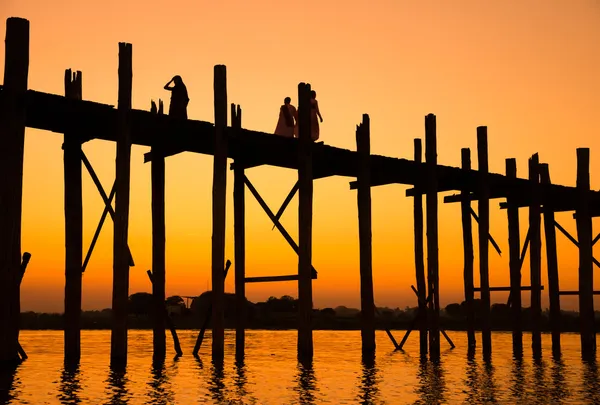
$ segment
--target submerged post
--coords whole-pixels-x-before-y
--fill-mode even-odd
[[[531,292],[531,318],[532,340],[532,348],[533,356],[537,358],[541,357],[541,229],[539,183],[539,158],[537,152],[529,160],[529,179],[531,183],[531,196],[529,210],[530,250],[530,270]]]
[[[461,209],[462,229],[464,249],[464,289],[467,317],[467,328],[468,350],[472,351],[476,348],[475,327],[474,294],[474,254],[472,228],[471,201],[468,188],[464,188],[461,192]],[[461,151],[461,166],[463,171],[467,172],[471,170],[470,148],[463,148]]]
[[[523,351],[522,334],[522,324],[521,320],[522,316],[521,283],[521,261],[520,242],[519,219],[519,207],[515,200],[519,194],[513,192],[508,194],[507,201],[508,232],[509,246],[510,291],[510,307],[512,322],[512,331],[513,355],[518,358],[522,356]],[[513,157],[506,160],[506,178],[517,179],[517,170],[516,161]]]
[[[235,279],[236,321],[236,359],[243,359],[245,352],[245,335],[246,313],[245,278],[245,195],[244,170],[243,153],[239,149],[235,158],[233,199],[234,207],[234,247]],[[237,112],[234,103],[231,107],[232,125],[235,135],[238,139],[242,136],[241,125],[242,111],[239,105],[237,107]]]
[[[479,223],[478,232],[479,254],[480,282],[481,301],[482,331],[482,348],[484,360],[491,358],[492,348],[490,316],[490,298],[489,275],[489,198],[490,194],[489,181],[487,126],[478,126],[477,131],[478,169],[480,175],[479,180],[479,194],[478,207]]]
[[[115,178],[116,188],[116,194],[114,227],[112,316],[113,320],[111,336],[111,366],[119,368],[125,367],[127,363],[127,310],[129,287],[129,267],[128,230],[130,191],[130,161],[131,153],[130,120],[132,89],[132,45],[128,43],[119,43],[119,67],[118,71],[119,81],[118,90],[116,164]]]
[[[21,18],[8,18],[6,25],[4,81],[2,91],[0,91],[0,143],[2,151],[0,162],[0,334],[0,366],[16,364],[19,360],[18,347],[20,305],[21,230],[23,163],[26,107],[25,109],[25,97],[28,84],[29,46],[29,21]]]
[[[373,290],[372,259],[371,201],[370,182],[371,173],[370,168],[370,122],[368,114],[364,114],[362,123],[357,127],[356,132],[357,153],[358,157],[357,180],[358,185],[357,192],[358,216],[359,225],[360,265],[361,316],[361,337],[363,354],[375,354],[375,310]]]
[[[422,358],[426,356],[428,351],[427,304],[427,288],[425,275],[423,233],[423,201],[422,194],[418,191],[422,188],[422,184],[420,187],[415,187],[414,204],[413,214],[414,220],[415,266],[418,297],[419,336],[420,338],[420,355]],[[414,139],[414,159],[416,163],[422,163],[422,143],[420,138]]]
[[[81,141],[77,134],[69,130],[65,133],[63,146],[64,154],[64,202],[65,224],[65,285],[64,308],[64,360],[66,364],[77,364],[80,359],[80,337],[81,319],[83,240],[83,223],[82,182]],[[81,72],[72,73],[71,69],[67,69],[64,76],[65,96],[70,99],[82,100],[82,81]]]
[[[298,277],[299,318],[298,335],[298,358],[303,362],[310,362],[313,357],[312,316],[312,234],[313,190],[312,150],[313,144],[311,137],[311,99],[310,95],[311,89],[310,84],[301,83],[298,85],[299,103],[298,112],[299,116],[298,178],[299,190],[299,209],[298,218],[299,222]]]
[[[226,136],[227,120],[227,92],[226,65],[214,65],[214,103],[215,125],[215,143],[213,173],[213,219],[212,246],[212,297],[213,301],[212,312],[212,355],[213,361],[222,361],[224,357],[224,282],[225,244],[226,188],[227,140]]]
[[[425,118],[425,153],[427,173],[425,186],[426,192],[427,262],[427,266],[429,294],[433,296],[431,307],[430,327],[429,336],[430,356],[431,360],[438,360],[440,355],[439,309],[439,269],[438,246],[438,196],[437,161],[436,116],[433,114],[428,114]]]
[[[560,355],[560,348],[561,344],[560,333],[560,304],[558,263],[556,237],[555,218],[553,207],[551,202],[547,196],[544,196],[543,213],[546,248],[548,279],[549,307],[550,326],[552,338],[552,351],[554,356]],[[541,183],[545,185],[550,185],[551,183],[548,164],[539,164],[539,170]]]
[[[165,310],[165,304],[166,294],[165,290],[166,276],[166,251],[165,200],[165,169],[164,146],[163,140],[166,135],[162,130],[156,129],[153,134],[151,151],[153,158],[151,162],[151,201],[152,223],[152,274],[153,316],[153,356],[155,360],[164,359],[166,355]],[[162,101],[158,101],[160,106],[157,113],[162,115]]]
[[[589,204],[590,184],[590,176],[589,172],[590,158],[590,153],[588,148],[577,148],[577,182],[576,186],[579,194],[578,203],[576,213],[577,237],[579,244],[579,301],[580,323],[580,333],[582,356],[585,359],[594,358],[596,350],[596,337],[594,321],[593,282],[592,220],[590,214]]]

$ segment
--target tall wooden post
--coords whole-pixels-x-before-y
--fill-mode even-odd
[[[64,153],[64,201],[65,223],[65,285],[64,308],[64,359],[66,364],[73,365],[78,363],[80,359],[80,337],[81,319],[83,239],[82,166],[81,158],[82,144],[77,134],[69,130],[65,135],[63,147]],[[66,69],[64,78],[65,90],[65,96],[70,99],[82,100],[82,82],[81,72],[72,73],[70,69]]]
[[[234,207],[234,251],[235,257],[234,261],[235,267],[236,327],[236,359],[243,359],[245,352],[246,299],[245,290],[245,203],[244,166],[243,155],[238,143],[238,153],[235,159],[233,199]],[[236,137],[239,141],[242,135],[241,126],[242,111],[238,104],[236,112],[235,104],[231,104],[232,126],[234,128]]]
[[[476,348],[475,327],[474,294],[474,254],[472,230],[471,201],[470,202],[469,190],[466,188],[461,191],[461,209],[462,227],[464,250],[464,289],[467,317],[467,326],[468,350],[472,351]],[[461,166],[463,171],[467,172],[471,170],[470,148],[463,148],[461,151]]]
[[[522,331],[522,319],[521,278],[521,261],[520,242],[519,219],[519,210],[518,205],[515,201],[519,194],[510,193],[507,198],[508,208],[507,206],[508,227],[509,249],[510,287],[510,307],[512,322],[512,331],[513,353],[515,357],[520,358],[523,352]],[[513,157],[506,160],[506,177],[512,179],[517,179],[517,170],[516,161]]]
[[[477,129],[477,145],[478,153],[479,189],[478,211],[479,219],[478,235],[479,249],[480,282],[481,302],[482,330],[482,347],[484,360],[491,357],[492,349],[490,315],[490,297],[489,274],[489,199],[490,193],[489,182],[487,127],[480,125]]]
[[[129,124],[131,108],[132,88],[132,45],[127,43],[119,43],[119,66],[118,73],[119,79],[118,92],[116,164],[116,177],[115,182],[116,194],[114,228],[113,261],[113,281],[112,314],[113,320],[111,336],[111,367],[121,368],[127,365],[127,310],[129,287],[129,266],[128,233],[130,190],[130,171],[131,141]]]
[[[576,213],[576,221],[579,246],[579,301],[580,323],[580,335],[582,351],[582,357],[585,359],[594,358],[596,350],[596,337],[594,319],[593,287],[592,236],[592,222],[589,209],[590,182],[589,167],[590,156],[589,149],[585,148],[577,148],[577,188],[579,195]]]
[[[432,308],[430,322],[429,340],[430,352],[430,358],[434,361],[439,360],[440,353],[439,308],[439,270],[438,247],[438,202],[437,155],[436,124],[436,116],[433,114],[428,114],[425,118],[425,154],[427,171],[426,188],[426,206],[427,266],[429,290],[429,296],[433,292]]]
[[[529,160],[529,179],[531,183],[531,197],[529,211],[530,249],[530,269],[531,291],[531,318],[532,340],[532,348],[533,356],[537,358],[541,357],[541,231],[540,226],[541,220],[540,215],[541,211],[540,206],[539,183],[539,159],[538,154],[534,154]]]
[[[213,219],[212,246],[212,296],[213,300],[212,313],[212,356],[214,361],[222,361],[224,357],[224,275],[225,255],[226,197],[227,143],[226,133],[227,123],[227,92],[226,65],[214,65],[214,103],[215,125],[215,142],[213,176]]]
[[[426,356],[428,351],[428,337],[427,306],[426,302],[427,288],[425,274],[424,253],[423,216],[423,198],[419,190],[423,188],[421,183],[419,187],[415,187],[414,206],[413,212],[414,216],[415,267],[418,296],[418,308],[420,321],[419,324],[420,346],[420,355],[422,358]],[[422,163],[422,140],[418,138],[414,140],[414,159],[416,163]]]
[[[166,295],[165,287],[166,279],[166,251],[165,198],[165,176],[164,137],[168,135],[159,129],[155,132],[151,150],[153,158],[151,162],[151,200],[152,222],[152,291],[154,304],[153,317],[153,356],[155,360],[165,359],[166,354],[166,343],[165,320],[164,312]],[[162,101],[160,103],[158,114],[162,115]]]
[[[313,357],[312,321],[312,232],[313,188],[312,152],[313,142],[311,138],[310,95],[311,89],[310,84],[299,83],[298,87],[299,101],[299,107],[298,111],[299,117],[298,175],[299,193],[299,242],[298,287],[299,309],[298,344],[298,357],[301,362],[310,362]]]
[[[359,230],[360,258],[360,279],[361,301],[361,330],[362,350],[363,354],[374,354],[376,349],[375,342],[375,309],[373,289],[372,258],[371,200],[370,180],[371,176],[370,163],[370,122],[368,114],[364,114],[362,123],[357,127],[356,132],[357,153],[358,157],[357,180],[358,184],[357,195]]]
[[[561,351],[560,326],[560,308],[559,279],[557,249],[556,240],[555,217],[551,201],[545,195],[543,209],[544,226],[546,245],[546,252],[548,276],[549,306],[550,325],[552,337],[552,351],[554,356],[559,356]],[[539,170],[541,183],[545,185],[550,185],[551,183],[548,164],[539,164]]]
[[[29,21],[21,18],[8,18],[6,26],[5,53],[5,62],[3,89],[0,93],[0,142],[2,153],[0,161],[0,332],[0,365],[16,363],[19,359],[17,350],[18,346],[20,307],[21,224],[22,200],[23,160],[26,110],[25,99],[28,84],[29,46]]]

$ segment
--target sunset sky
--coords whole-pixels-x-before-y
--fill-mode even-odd
[[[227,65],[228,101],[242,104],[244,128],[273,132],[283,98],[289,95],[297,106],[297,83],[308,81],[317,92],[322,115],[321,140],[335,146],[355,150],[355,128],[364,112],[371,116],[371,153],[413,158],[413,138],[424,136],[424,115],[437,114],[439,163],[460,166],[460,148],[469,147],[476,168],[476,126],[488,125],[490,171],[504,174],[505,158],[516,157],[519,177],[527,177],[527,158],[537,152],[549,166],[553,183],[575,185],[577,147],[591,147],[591,187],[600,189],[600,119],[600,0],[454,0],[380,0],[232,1],[36,0],[1,0],[0,15],[4,30],[7,17],[29,18],[31,27],[29,89],[64,95],[63,75],[66,68],[83,71],[83,99],[117,105],[118,42],[133,43],[133,108],[150,109],[150,100],[162,98],[167,106],[169,94],[162,87],[175,74],[181,75],[189,91],[188,117],[213,122],[213,65]],[[62,312],[64,287],[63,135],[28,129],[26,133],[22,248],[33,255],[22,285],[22,310]],[[166,159],[167,295],[198,295],[207,289],[210,279],[212,156],[185,153]],[[350,178],[335,177],[314,181],[313,261],[320,277],[313,282],[315,307],[360,305],[356,192],[349,189]],[[372,188],[374,296],[377,306],[403,307],[417,305],[410,287],[414,282],[412,199],[404,197],[407,186],[393,185]],[[130,245],[136,264],[131,270],[130,293],[151,290],[145,271],[151,267],[150,165],[142,163],[147,147],[132,147]],[[247,191],[247,276],[297,273],[297,257]],[[441,306],[462,300],[462,242],[459,204],[439,204]],[[108,219],[83,280],[83,309],[110,308],[112,272],[112,222]],[[248,171],[248,176],[275,212],[298,177],[295,171],[262,166]],[[503,251],[501,258],[490,248],[490,285],[508,286],[507,216],[494,199],[491,203],[491,232]],[[108,192],[114,179],[115,144],[92,140],[83,147]],[[104,205],[84,168],[84,255],[88,248]],[[578,250],[559,233],[560,289],[577,289]],[[247,285],[248,298],[254,301],[285,294],[298,295],[295,282]],[[226,258],[233,260],[233,175],[228,173]],[[297,196],[281,220],[297,241]],[[576,236],[572,213],[562,213],[556,219]],[[562,308],[577,309],[577,298],[562,298]],[[527,209],[521,209],[522,242],[527,230]],[[523,285],[529,285],[528,256],[523,269]],[[226,279],[226,291],[234,292],[233,271]],[[506,302],[507,294],[492,293],[492,302]],[[543,251],[542,281],[547,290],[546,259]],[[529,306],[529,294],[523,293],[524,305]],[[4,52],[0,52],[0,66],[4,66]],[[476,286],[479,278],[476,256]],[[543,291],[543,306],[549,301]]]

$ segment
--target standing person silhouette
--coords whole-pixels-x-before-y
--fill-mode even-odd
[[[318,140],[320,131],[319,128],[319,121],[317,120],[317,116],[320,120],[320,122],[323,122],[323,119],[320,113],[319,107],[316,98],[316,91],[312,90],[311,93],[311,139],[314,141]]]
[[[164,89],[172,92],[170,101],[169,112],[169,116],[180,119],[187,119],[187,107],[189,100],[186,86],[183,82],[182,78],[178,75],[175,75],[164,87]],[[169,87],[170,83],[174,83],[174,87]]]
[[[295,127],[297,123],[297,111],[295,107],[291,103],[291,98],[287,96],[284,100],[284,104],[280,108],[279,119],[274,133],[281,136],[288,137],[295,137]]]

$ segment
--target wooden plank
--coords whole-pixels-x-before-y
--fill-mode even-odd
[[[560,355],[561,349],[560,329],[561,323],[559,284],[559,278],[557,248],[556,237],[556,230],[554,225],[555,219],[554,213],[550,204],[546,204],[543,209],[543,214],[545,238],[549,293],[549,317],[552,340],[552,351],[554,356]],[[544,184],[551,184],[548,164],[539,164],[540,181]]]
[[[313,356],[312,315],[312,250],[313,174],[312,168],[313,162],[313,142],[311,138],[311,104],[310,95],[311,89],[310,84],[300,83],[298,87],[299,110],[299,137],[298,158],[299,207],[298,217],[299,225],[298,274],[299,278],[298,285],[299,313],[298,340],[297,339],[298,357],[301,362],[311,363]]]
[[[80,344],[82,284],[83,219],[81,142],[76,134],[67,133],[64,138],[63,150],[64,170],[64,201],[65,223],[65,285],[64,308],[64,359],[66,364],[73,365],[79,363],[81,353]],[[74,99],[82,99],[82,77],[79,71],[73,73],[71,69],[67,69],[64,76],[65,96]]]
[[[580,294],[580,292],[578,291],[561,291],[560,290],[559,295],[574,296],[576,296]],[[600,291],[593,291],[593,295],[600,295]]]
[[[361,310],[360,314],[362,353],[371,355],[375,353],[376,346],[375,341],[375,310],[373,286],[372,261],[372,240],[370,179],[371,175],[369,163],[370,147],[370,121],[368,115],[364,113],[362,123],[356,128],[356,138],[358,157],[358,183],[357,196],[359,231],[360,292],[361,296]]]
[[[595,317],[594,313],[593,290],[593,264],[592,259],[593,255],[592,242],[592,223],[589,206],[590,178],[589,170],[590,164],[590,153],[588,148],[577,148],[577,179],[576,186],[579,193],[578,205],[576,222],[577,230],[577,237],[579,245],[579,298],[580,332],[582,356],[584,359],[595,358],[596,346]]]
[[[236,359],[242,359],[245,354],[245,341],[246,309],[247,305],[245,289],[245,193],[243,155],[239,154],[235,159],[239,164],[234,167],[234,186],[233,193],[234,215],[234,247],[235,279],[236,325]],[[241,130],[242,120],[242,111],[239,105],[231,104],[231,112],[232,126],[238,130],[237,136],[243,136]]]
[[[413,199],[414,238],[415,265],[416,281],[417,285],[419,330],[420,354],[423,359],[428,354],[428,335],[427,302],[426,298],[427,290],[427,285],[425,275],[424,255],[423,202],[423,198],[422,194],[416,194]],[[414,160],[418,163],[422,162],[422,141],[418,138],[414,140]]]
[[[539,158],[537,152],[529,160],[529,176],[533,195],[529,209],[530,252],[530,277],[532,289],[531,294],[531,319],[532,341],[532,351],[534,357],[541,357],[541,292],[539,287],[541,286],[541,231],[540,227],[541,221],[540,215],[541,211],[539,203]]]
[[[116,166],[116,194],[114,228],[113,261],[112,325],[111,338],[111,366],[120,369],[125,367],[127,363],[127,318],[128,312],[129,278],[128,229],[129,221],[131,140],[129,123],[131,106],[132,90],[132,45],[127,43],[119,43],[118,94],[118,106]]]
[[[478,169],[480,174],[478,191],[480,195],[478,202],[479,222],[478,232],[479,250],[479,264],[481,291],[482,342],[483,358],[487,359],[491,358],[492,349],[490,315],[489,263],[489,197],[490,191],[488,179],[489,179],[487,127],[483,126],[478,126],[477,133]]]
[[[254,283],[271,282],[294,281],[298,281],[300,277],[296,274],[294,275],[269,276],[267,276],[245,277],[244,282],[247,283]],[[313,274],[312,279],[316,279],[316,275]]]
[[[468,190],[464,189],[461,194],[464,198],[461,203],[462,232],[464,251],[463,257],[464,263],[463,277],[464,281],[464,289],[467,317],[467,328],[468,350],[474,350],[476,346],[475,327],[474,290],[474,252],[472,230],[472,209],[470,200],[468,198]],[[470,149],[464,147],[461,151],[461,166],[463,170],[471,170],[471,164]]]
[[[515,357],[520,358],[523,352],[522,323],[522,303],[521,292],[523,289],[521,286],[521,277],[522,257],[524,258],[525,250],[521,256],[521,249],[518,206],[511,203],[516,194],[510,194],[508,198],[509,205],[507,210],[508,224],[509,264],[510,292],[510,307],[512,322],[512,333],[513,353]],[[516,160],[513,157],[505,160],[506,170],[506,176],[510,178],[516,178],[517,174]]]
[[[0,161],[0,239],[0,366],[11,366],[19,361],[18,348],[20,309],[20,299],[19,276],[21,260],[21,229],[22,207],[23,158],[26,118],[26,110],[23,101],[27,88],[29,60],[29,21],[19,18],[8,18],[6,24],[4,86],[0,95],[0,147],[2,154]]]
[[[429,323],[430,327],[429,334],[429,351],[431,360],[436,361],[440,359],[439,305],[439,273],[438,240],[438,198],[437,194],[438,184],[438,179],[436,175],[437,155],[436,122],[436,116],[433,114],[428,114],[425,118],[425,155],[427,172],[426,193],[427,261],[428,287],[430,293],[433,293]]]
[[[492,292],[511,292],[512,294],[512,287],[508,286],[502,286],[498,287],[489,287],[489,291]],[[543,291],[544,290],[544,286],[535,287],[527,286],[520,286],[519,289],[521,291],[531,291],[536,288],[538,288]],[[475,292],[480,292],[482,288],[476,287],[474,289]]]
[[[213,361],[222,362],[224,357],[224,279],[223,268],[225,260],[226,193],[227,165],[227,140],[225,131],[227,124],[227,92],[226,69],[225,65],[215,65],[214,70],[214,100],[215,122],[214,142],[215,146],[213,171],[212,232],[212,297],[213,301],[212,310],[212,355]]]
[[[166,296],[166,236],[165,213],[165,159],[160,157],[163,146],[163,141],[167,134],[163,132],[161,128],[156,127],[154,137],[154,143],[152,147],[155,157],[151,163],[151,206],[152,228],[152,292],[154,304],[153,319],[153,360],[164,360],[166,353],[166,342],[164,309]],[[151,109],[160,114],[153,101]],[[159,101],[161,115],[163,112],[162,101]]]

